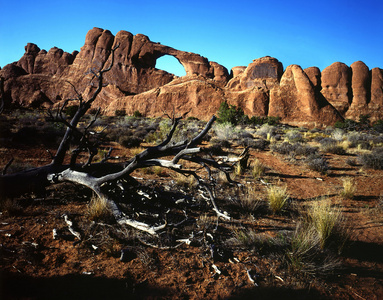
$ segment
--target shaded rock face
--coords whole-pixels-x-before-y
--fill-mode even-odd
[[[111,49],[117,45],[113,69],[104,76],[106,85],[95,102],[95,106],[100,106],[105,114],[113,115],[116,110],[125,109],[129,115],[138,110],[147,116],[158,116],[174,108],[180,115],[189,111],[188,116],[193,116],[203,119],[209,119],[218,109],[222,101],[241,107],[250,116],[280,116],[283,122],[296,125],[313,126],[329,125],[346,117],[356,119],[362,114],[370,114],[373,119],[383,118],[381,114],[383,103],[383,71],[378,68],[371,70],[362,62],[356,62],[350,66],[337,62],[322,71],[315,67],[304,69],[296,65],[288,66],[284,72],[282,62],[268,56],[253,60],[247,67],[241,66],[232,68],[230,76],[225,67],[197,54],[178,50],[152,41],[143,34],[134,35],[126,31],[120,31],[115,36],[109,31],[98,28],[94,28],[86,34],[84,45],[79,52],[67,53],[55,47],[46,52],[30,42],[25,48],[25,53],[19,61],[8,65],[0,70],[0,75],[4,80],[4,91],[3,95],[6,105],[41,107],[45,108],[62,103],[65,99],[72,98],[76,95],[73,88],[68,82],[72,82],[85,99],[94,90],[90,85],[93,75],[88,71],[100,69],[110,64]],[[155,68],[157,59],[165,55],[170,55],[176,58],[185,69],[187,75],[179,78],[165,71]]]
[[[321,91],[324,97],[343,115],[344,115],[349,108],[351,103],[352,98],[351,81],[351,69],[343,63],[337,62],[331,65],[323,70],[321,75],[322,89]]]

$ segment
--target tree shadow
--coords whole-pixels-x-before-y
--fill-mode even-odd
[[[323,295],[319,291],[312,289],[297,289],[285,287],[272,286],[268,286],[264,287],[260,286],[249,289],[243,290],[239,292],[232,295],[229,299],[235,300],[244,299],[266,299],[264,300],[271,299],[294,299],[298,300],[303,299],[313,299],[317,300],[322,299],[329,299]]]
[[[383,245],[378,244],[374,243],[370,243],[361,241],[353,241],[344,251],[342,254],[343,257],[352,258],[357,259],[362,261],[375,262],[383,263]]]
[[[21,299],[47,300],[50,299],[93,299],[141,299],[151,297],[156,298],[160,297],[164,298],[168,295],[174,295],[175,291],[150,286],[147,282],[137,283],[129,276],[125,279],[116,279],[101,277],[95,277],[91,275],[69,274],[69,275],[46,278],[40,277],[33,277],[25,275],[5,272],[0,272],[0,299],[6,300]]]

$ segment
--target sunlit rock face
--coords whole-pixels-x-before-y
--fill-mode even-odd
[[[147,116],[157,116],[174,109],[181,115],[188,112],[188,116],[193,116],[203,119],[208,119],[217,112],[221,102],[226,101],[230,104],[241,107],[250,116],[279,116],[283,122],[296,125],[313,126],[329,125],[344,118],[358,119],[361,114],[370,114],[372,120],[382,118],[383,94],[383,82],[382,69],[376,68],[371,70],[362,62],[356,62],[350,66],[337,62],[321,71],[314,66],[303,70],[299,65],[291,65],[284,70],[282,63],[276,59],[268,56],[256,59],[247,66],[233,67],[230,74],[225,67],[198,54],[179,50],[152,41],[143,34],[134,35],[127,31],[120,31],[114,36],[110,31],[98,28],[94,28],[87,33],[84,44],[79,51],[68,53],[56,47],[47,51],[30,42],[25,48],[25,53],[20,60],[4,67],[0,72],[4,82],[3,98],[7,107],[28,106],[48,108],[54,105],[59,106],[65,99],[77,97],[74,87],[85,98],[94,92],[94,72],[110,65],[112,49],[118,45],[115,52],[113,68],[105,75],[105,86],[94,104],[102,108],[103,113],[113,115],[115,111],[123,109],[129,114],[137,110]],[[155,67],[157,59],[165,55],[174,56],[184,68],[186,76],[178,77]]]

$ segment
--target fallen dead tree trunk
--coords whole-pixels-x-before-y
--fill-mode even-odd
[[[50,113],[49,121],[60,122],[66,125],[67,129],[55,155],[49,165],[13,174],[0,176],[0,192],[3,197],[12,197],[26,193],[32,193],[43,194],[45,188],[51,185],[63,182],[70,182],[90,188],[97,196],[108,204],[116,221],[120,224],[128,225],[153,235],[166,226],[166,222],[159,225],[151,225],[128,218],[118,206],[109,191],[104,187],[110,185],[117,185],[131,180],[131,174],[134,170],[155,166],[170,169],[185,176],[193,176],[199,185],[206,190],[212,206],[218,217],[230,219],[228,215],[221,212],[216,204],[211,187],[212,181],[211,168],[217,169],[225,173],[230,181],[227,171],[229,166],[217,162],[212,158],[200,157],[201,150],[198,146],[210,129],[217,117],[213,116],[201,132],[191,139],[175,143],[171,140],[181,118],[172,117],[173,125],[164,141],[157,146],[149,147],[126,162],[113,164],[108,162],[111,150],[101,163],[92,163],[93,158],[97,154],[99,142],[92,140],[90,130],[98,116],[99,109],[94,117],[86,127],[81,130],[78,125],[81,119],[89,109],[103,87],[103,75],[113,67],[114,53],[118,45],[113,48],[109,66],[102,70],[97,72],[92,71],[93,76],[92,80],[96,79],[97,85],[93,94],[86,102],[80,93],[75,90],[77,98],[65,101],[62,107],[58,109],[56,115]],[[64,107],[71,101],[76,101],[79,107],[71,120],[67,120],[63,115]],[[204,179],[198,173],[197,168],[187,170],[182,162],[187,162],[197,164],[199,169],[205,169],[208,176]],[[80,152],[88,152],[88,160],[81,164],[77,162]],[[65,165],[64,161],[73,142],[77,148],[72,151],[69,164]]]

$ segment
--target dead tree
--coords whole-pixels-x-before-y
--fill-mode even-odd
[[[172,138],[181,118],[173,118],[173,125],[165,140],[157,146],[150,147],[124,163],[109,163],[110,152],[100,164],[91,162],[98,151],[97,143],[91,141],[89,137],[90,129],[99,114],[99,109],[86,128],[80,129],[78,125],[81,119],[91,107],[96,98],[102,90],[104,82],[104,74],[112,68],[114,60],[114,53],[118,46],[115,46],[111,53],[110,65],[97,72],[92,71],[93,79],[97,84],[94,93],[85,101],[82,95],[74,89],[78,97],[65,101],[55,114],[50,113],[49,120],[64,123],[67,128],[65,133],[51,163],[45,166],[14,174],[0,176],[0,195],[7,196],[14,196],[21,193],[41,191],[50,185],[65,182],[70,182],[84,186],[90,189],[101,199],[107,202],[116,221],[120,224],[125,224],[154,235],[160,230],[166,227],[166,223],[157,226],[153,226],[128,218],[120,209],[113,198],[103,187],[108,184],[129,180],[133,171],[138,169],[156,166],[170,169],[186,176],[193,176],[201,187],[205,189],[209,195],[211,204],[218,217],[226,219],[231,219],[228,215],[220,211],[217,206],[210,186],[211,176],[211,168],[216,168],[226,173],[228,179],[230,180],[225,164],[219,164],[212,158],[198,155],[201,151],[198,145],[210,129],[217,117],[212,117],[203,130],[192,139],[176,143],[172,142]],[[73,118],[69,121],[63,116],[64,108],[73,100],[77,100],[78,108]],[[183,162],[191,162],[205,169],[208,177],[204,180],[198,173],[196,169],[185,169]],[[71,143],[75,138],[78,147],[72,152],[69,163],[64,163]],[[86,163],[79,164],[78,159],[81,152],[88,152],[88,159]]]

